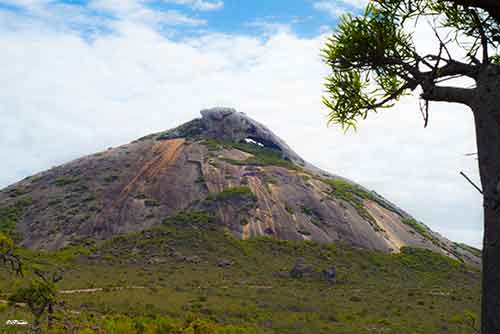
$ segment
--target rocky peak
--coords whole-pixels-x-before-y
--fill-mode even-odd
[[[265,126],[249,117],[243,113],[239,112],[232,108],[217,107],[200,111],[202,116],[201,122],[206,136],[216,138],[222,140],[229,140],[237,142],[249,141],[261,146],[281,152],[284,159],[291,161],[304,167],[305,161],[296,153],[281,139]]]

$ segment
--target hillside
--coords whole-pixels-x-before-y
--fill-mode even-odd
[[[150,229],[114,238],[98,245],[89,242],[54,252],[23,251],[25,261],[35,261],[65,269],[64,278],[58,285],[60,291],[55,330],[50,333],[163,334],[258,334],[306,334],[329,333],[348,334],[373,333],[413,334],[442,333],[473,333],[468,315],[478,315],[480,303],[480,272],[449,258],[428,250],[405,248],[398,255],[365,250],[345,244],[319,244],[310,242],[282,241],[266,237],[243,240],[236,238],[210,215],[194,212],[173,217]],[[0,325],[7,319],[32,319],[24,307],[12,307],[2,310],[0,304]],[[9,276],[0,271],[0,290],[8,295],[17,284]],[[198,331],[189,330],[194,319]]]
[[[234,110],[217,108],[202,111],[202,117],[167,131],[146,136],[126,145],[88,156],[27,178],[2,190],[0,194],[0,231],[16,239],[17,251],[28,268],[63,272],[63,280],[57,283],[58,297],[51,331],[44,317],[44,333],[57,334],[236,334],[329,333],[348,334],[371,333],[471,333],[480,304],[480,251],[468,246],[454,243],[439,235],[375,192],[342,177],[322,171],[305,161],[265,126]],[[3,305],[16,289],[27,285],[34,272],[28,269],[26,279],[20,280],[0,267],[0,330],[23,334],[23,328],[1,326],[9,319],[33,320],[25,304]]]
[[[132,143],[82,158],[28,178],[0,191],[0,231],[11,234],[24,246],[33,249],[58,249],[72,244],[83,238],[102,240],[114,236],[142,230],[156,225],[166,218],[187,210],[206,210],[216,213],[217,221],[228,228],[234,236],[244,239],[259,236],[267,236],[287,240],[309,240],[322,243],[343,242],[369,249],[395,253],[405,246],[429,249],[472,264],[479,264],[479,257],[476,251],[443,238],[376,193],[343,178],[322,171],[302,159],[266,127],[242,114],[230,109],[216,109],[202,111],[202,117],[165,132],[146,136]]]

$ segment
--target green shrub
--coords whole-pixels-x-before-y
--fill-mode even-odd
[[[182,212],[172,217],[166,218],[162,223],[168,225],[193,226],[203,226],[212,225],[215,221],[215,217],[204,211],[198,211],[192,210],[194,211]]]
[[[237,200],[249,199],[253,201],[254,201],[258,200],[249,187],[245,186],[242,186],[238,187],[233,187],[225,189],[221,192],[216,195],[215,198],[216,200],[224,202],[226,201]]]
[[[307,215],[310,216],[312,216],[314,213],[312,209],[308,207],[304,206],[302,206],[302,212]]]
[[[8,305],[6,304],[0,304],[0,313],[1,313],[5,312],[8,308]]]
[[[110,183],[117,181],[119,178],[119,176],[115,175],[108,175],[110,176],[106,176],[104,179],[105,182]]]
[[[53,184],[60,187],[76,183],[80,182],[80,178],[78,178],[72,177],[74,178],[66,177],[62,177],[53,181]]]
[[[160,202],[158,200],[154,199],[146,199],[144,202],[145,206],[148,207],[156,207],[160,206]]]

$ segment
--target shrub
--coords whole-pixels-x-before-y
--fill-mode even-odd
[[[80,182],[80,180],[79,178],[75,178],[61,177],[63,178],[59,178],[54,181],[53,180],[53,184],[60,187]]]
[[[144,202],[145,206],[148,207],[156,207],[160,206],[160,202],[158,200],[154,199],[146,199]]]
[[[249,187],[245,186],[239,186],[241,187],[236,187],[228,188],[224,190],[216,195],[215,199],[219,201],[225,201],[238,200],[249,199],[253,201],[254,201],[258,200]]]
[[[115,175],[109,175],[111,176],[106,176],[104,179],[105,182],[110,183],[117,181],[119,178],[119,176]]]
[[[302,212],[307,215],[310,216],[314,215],[313,214],[313,210],[311,208],[304,206],[302,206]]]
[[[215,218],[211,215],[203,211],[190,211],[186,212],[182,212],[172,217],[166,218],[163,222],[163,224],[171,225],[190,226],[204,226],[213,224],[215,222]]]

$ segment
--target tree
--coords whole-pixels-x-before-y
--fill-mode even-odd
[[[23,276],[23,268],[21,260],[19,256],[15,253],[15,249],[13,241],[8,237],[0,232],[0,261],[5,265],[9,266],[11,270],[19,276]]]
[[[25,303],[33,315],[32,333],[37,334],[41,334],[41,318],[47,311],[48,315],[48,327],[51,328],[53,314],[53,307],[56,301],[57,293],[55,284],[63,278],[61,272],[49,273],[36,268],[34,271],[36,278],[32,279],[27,287],[21,287],[9,296],[9,303]]]
[[[390,107],[402,96],[418,89],[422,103],[421,107],[425,126],[429,118],[429,103],[433,101],[464,104],[469,107],[474,115],[480,174],[484,200],[484,231],[481,329],[483,334],[500,334],[500,105],[500,56],[498,52],[500,41],[500,0],[372,0],[361,16],[345,15],[323,49],[325,62],[332,70],[325,83],[327,94],[322,101],[330,109],[329,122],[339,124],[346,130],[355,126],[358,120],[366,118],[369,113]],[[409,28],[419,20],[430,23],[436,37],[436,51],[431,54],[418,54]],[[474,84],[468,87],[452,80],[465,77]]]

